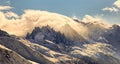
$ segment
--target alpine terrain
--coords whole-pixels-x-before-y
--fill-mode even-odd
[[[5,14],[7,12],[0,12],[0,64],[120,64],[120,26],[116,24],[112,25],[108,25],[108,24],[103,22],[99,20],[92,20],[95,18],[87,16],[82,20],[80,20],[76,18],[70,18],[66,16],[59,14],[50,12],[34,10],[26,10],[20,17],[19,15],[20,18],[7,17]],[[10,18],[13,18],[12,21]]]

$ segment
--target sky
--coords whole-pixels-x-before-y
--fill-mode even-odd
[[[96,17],[100,17],[106,21],[111,24],[120,24],[120,0],[0,0],[0,6],[10,6],[11,7],[5,7],[8,8],[12,7],[12,9],[9,9],[12,11],[20,15],[24,12],[23,11],[27,9],[40,10],[46,11],[53,12],[68,16],[68,17],[72,17],[75,16],[80,19],[84,18],[85,15],[89,15],[94,17],[98,16]],[[0,9],[2,8],[3,9],[2,7]]]

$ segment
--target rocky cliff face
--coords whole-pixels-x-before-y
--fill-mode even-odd
[[[31,34],[27,34],[26,39],[30,40],[31,42],[35,42],[36,43],[47,47],[51,49],[52,50],[56,51],[60,51],[65,50],[66,47],[69,46],[73,45],[73,41],[68,38],[67,39],[65,35],[60,33],[61,32],[57,32],[48,26],[46,26],[41,28],[37,27],[33,30]]]
[[[35,41],[40,42],[47,40],[54,42],[56,44],[62,43],[63,44],[68,45],[72,44],[72,40],[69,39],[64,36],[66,35],[59,33],[61,32],[57,32],[51,28],[49,27],[51,26],[46,26],[41,28],[37,27],[33,30],[31,34],[28,33],[26,37],[26,39],[31,39]]]

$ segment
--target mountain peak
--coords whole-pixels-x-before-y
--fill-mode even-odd
[[[26,38],[29,39],[33,39],[33,40],[38,42],[46,40],[52,41],[52,42],[56,43],[70,44],[70,41],[69,39],[65,37],[65,35],[61,33],[56,31],[52,28],[49,27],[51,26],[45,26],[41,28],[37,27],[34,29],[33,29],[32,33],[27,35]],[[69,42],[69,43],[68,43],[68,42]]]

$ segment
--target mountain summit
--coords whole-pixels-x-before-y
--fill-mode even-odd
[[[119,45],[120,39],[120,26],[118,25],[114,25],[109,27],[105,27],[108,26],[107,24],[97,21],[98,19],[94,21],[93,18],[89,17],[83,19],[85,20],[81,20],[75,19],[77,18],[72,19],[63,15],[57,14],[58,13],[53,13],[42,11],[27,10],[19,19],[14,19],[12,20],[6,19],[7,22],[4,23],[3,21],[4,17],[2,20],[0,19],[1,22],[0,27],[0,64],[120,64],[120,49]]]

